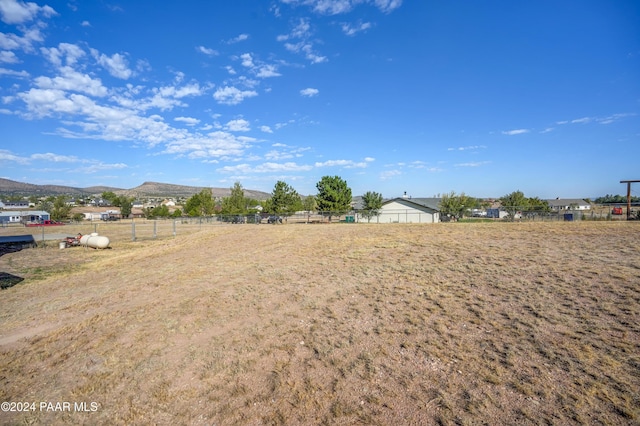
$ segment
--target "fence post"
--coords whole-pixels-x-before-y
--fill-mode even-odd
[[[176,221],[178,220],[174,219],[173,224],[173,235],[175,238],[176,234]]]
[[[132,241],[134,241],[135,243],[136,239],[135,226],[135,222],[132,221]]]
[[[157,235],[157,220],[154,220],[153,233],[153,239],[156,239]]]

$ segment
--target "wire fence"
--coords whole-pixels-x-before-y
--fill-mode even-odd
[[[134,242],[186,235],[217,226],[236,226],[313,224],[362,223],[380,224],[389,223],[434,223],[451,221],[452,220],[436,211],[417,211],[413,209],[397,209],[395,210],[384,210],[377,215],[367,216],[362,211],[340,212],[300,212],[286,216],[257,214],[243,215],[219,215],[204,217],[190,217],[159,219],[124,219],[113,221],[96,220],[67,223],[63,226],[48,226],[30,227],[17,223],[2,223],[0,227],[0,236],[31,234],[39,244],[92,233],[107,236],[113,240]],[[615,206],[601,205],[582,210],[564,209],[550,212],[530,211],[523,209],[516,209],[510,214],[504,210],[490,209],[474,212],[461,220],[467,222],[478,221],[504,222],[513,221],[547,222],[572,221],[620,221],[628,219],[626,206]],[[640,206],[635,205],[630,211],[629,219],[640,219]]]

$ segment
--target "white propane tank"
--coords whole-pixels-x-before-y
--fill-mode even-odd
[[[89,235],[83,235],[80,240],[80,245],[82,246],[94,248],[99,249],[104,249],[108,247],[110,243],[109,237],[104,236],[100,236],[96,233],[93,233]]]

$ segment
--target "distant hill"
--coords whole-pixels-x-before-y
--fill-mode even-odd
[[[97,186],[82,188],[54,185],[38,185],[14,181],[0,178],[0,195],[18,195],[29,196],[34,195],[38,196],[61,195],[80,196],[85,195],[99,195],[105,192],[113,192],[118,195],[126,195],[132,197],[189,197],[201,191],[204,187],[188,186],[154,182],[146,182],[139,186],[131,189],[126,189],[103,186]],[[266,200],[271,194],[260,191],[244,189],[245,196],[259,200]],[[214,197],[224,197],[230,195],[230,188],[211,188]]]
[[[231,188],[215,188],[190,186],[153,182],[144,182],[141,186],[126,190],[114,191],[118,195],[125,195],[133,197],[189,197],[200,192],[204,189],[211,189],[214,197],[225,197],[231,194]],[[259,200],[265,200],[270,197],[270,194],[260,191],[244,189],[245,196],[251,198]]]
[[[34,195],[38,196],[61,195],[67,195],[76,196],[98,194],[107,191],[117,192],[120,188],[115,188],[103,186],[99,186],[86,188],[80,188],[57,185],[39,185],[14,181],[12,180],[0,178],[0,194],[5,195],[20,195],[29,196]]]

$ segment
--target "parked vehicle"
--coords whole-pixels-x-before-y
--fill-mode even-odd
[[[614,207],[612,210],[612,215],[623,215],[623,211],[622,207]]]
[[[283,221],[282,217],[273,215],[268,217],[268,221],[266,221],[270,224],[282,223]]]
[[[64,223],[50,220],[44,220],[38,222],[26,223],[25,226],[30,227],[51,226],[60,226],[64,225]]]

